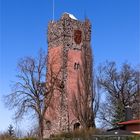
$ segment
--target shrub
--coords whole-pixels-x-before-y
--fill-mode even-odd
[[[17,139],[20,140],[38,140],[35,138],[23,138],[21,139]]]
[[[62,140],[64,138],[69,138],[67,139],[75,138],[79,138],[86,139],[90,138],[93,134],[98,134],[100,131],[98,129],[90,128],[88,129],[78,129],[72,132],[64,132],[57,135],[52,135],[51,139],[56,140]]]
[[[0,140],[15,140],[15,138],[11,136],[7,133],[2,133],[4,134],[0,134]]]
[[[92,129],[82,129],[76,130],[72,132],[66,132],[68,133],[64,132],[63,133],[56,135],[52,135],[52,137],[48,139],[43,139],[46,140],[97,140],[97,137],[94,135],[98,135],[98,140],[114,140],[119,139],[115,136],[104,136],[99,134],[102,134],[101,130],[90,128]],[[121,137],[120,140],[140,140],[140,136],[127,136],[125,137]]]

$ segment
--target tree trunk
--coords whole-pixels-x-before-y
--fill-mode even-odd
[[[39,140],[43,140],[43,127],[44,129],[43,121],[43,117],[40,116],[39,119],[39,131],[38,138]]]

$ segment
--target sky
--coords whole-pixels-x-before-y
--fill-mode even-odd
[[[55,10],[54,19],[57,20],[61,17],[64,12],[68,12],[72,14],[79,20],[84,20],[87,16],[92,24],[92,38],[91,43],[93,50],[95,67],[107,60],[116,62],[119,67],[123,62],[128,62],[135,66],[140,62],[140,0],[55,0]],[[14,111],[9,111],[4,105],[2,99],[3,95],[10,94],[12,82],[16,80],[15,76],[17,72],[16,66],[19,59],[26,56],[36,56],[39,49],[42,48],[47,52],[47,26],[49,21],[52,20],[53,15],[52,12],[52,0],[0,0],[0,131],[3,131],[7,129],[8,125],[13,123],[12,116]],[[22,128],[30,127],[30,123],[27,119],[23,119],[25,120],[20,124]]]

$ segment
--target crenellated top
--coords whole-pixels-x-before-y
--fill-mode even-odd
[[[65,38],[69,38],[73,39],[74,37],[75,31],[78,30],[76,31],[81,31],[82,37],[82,42],[85,41],[90,41],[91,39],[91,24],[89,20],[87,19],[84,20],[86,21],[80,21],[76,19],[73,15],[68,13],[64,13],[60,19],[61,20],[55,21],[51,21],[48,26],[48,43],[50,48],[52,45],[51,46],[52,42],[55,46],[55,42],[60,43],[58,44],[62,44]]]

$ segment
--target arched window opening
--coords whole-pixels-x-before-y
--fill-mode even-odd
[[[74,70],[78,70],[80,67],[79,61],[77,64],[75,61],[74,66]]]
[[[46,121],[46,129],[49,130],[51,129],[51,122],[50,121]]]
[[[77,129],[81,128],[80,127],[80,123],[75,123],[74,126],[74,130]]]

